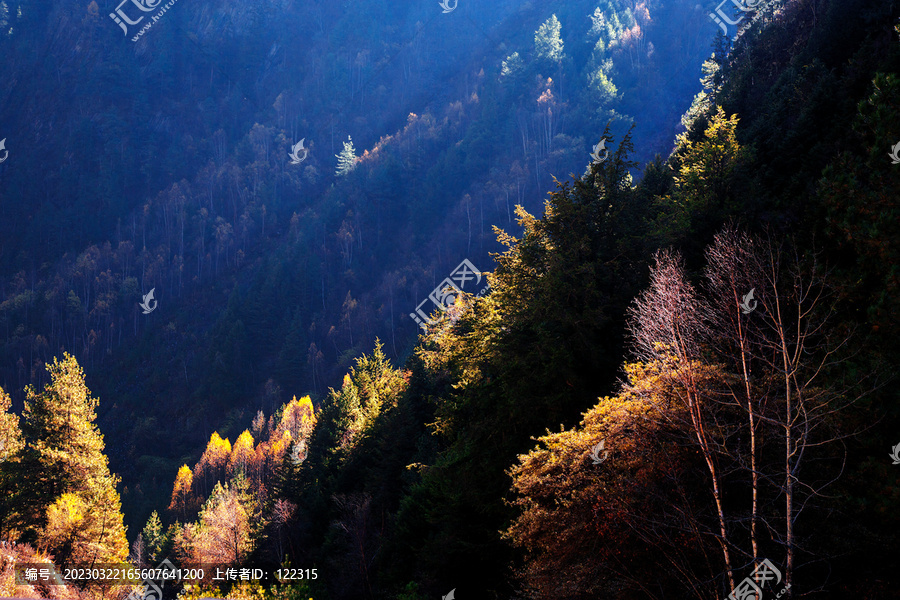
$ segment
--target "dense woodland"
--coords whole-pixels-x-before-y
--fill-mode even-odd
[[[511,2],[461,6],[449,16],[417,5],[400,10],[386,2],[367,3],[368,12],[344,11],[329,3],[302,2],[296,6],[208,5],[203,11],[173,10],[155,31],[134,44],[97,31],[120,32],[102,9],[93,29],[74,28],[93,8],[66,4],[9,7],[19,26],[0,42],[14,59],[0,65],[3,82],[2,118],[40,140],[43,119],[16,95],[38,74],[48,111],[82,151],[49,168],[43,157],[55,151],[34,146],[32,161],[0,163],[0,292],[0,383],[21,412],[25,386],[46,384],[45,364],[69,351],[94,378],[92,388],[100,398],[116,398],[98,407],[114,471],[123,478],[126,522],[134,532],[169,497],[165,488],[181,464],[195,461],[213,431],[235,438],[261,408],[270,415],[291,397],[311,394],[319,403],[359,356],[382,338],[395,365],[411,354],[419,329],[408,315],[464,257],[487,272],[497,245],[493,224],[516,230],[514,208],[521,204],[536,214],[553,179],[584,171],[591,148],[612,119],[614,130],[626,131],[637,113],[643,159],[669,151],[681,116],[698,87],[697,74],[713,37],[706,14],[679,4],[635,7],[585,2],[538,8]],[[65,101],[57,82],[77,77],[87,88],[104,91]],[[310,156],[299,166],[289,165],[287,153],[299,137],[305,139]],[[45,57],[56,45],[72,48],[72,60],[51,68]],[[358,155],[350,171],[338,167],[348,136]],[[136,303],[153,288],[160,308],[146,316]],[[312,38],[298,49],[293,39],[299,30]],[[374,19],[387,24],[382,32],[365,26]],[[4,133],[12,149],[16,132]]]
[[[760,2],[726,38],[703,10],[687,2],[460,3],[454,12],[373,2],[347,10],[335,3],[178,4],[137,43],[121,41],[105,7],[47,2],[1,2],[0,110],[10,158],[0,165],[0,444],[0,596],[117,597],[132,590],[17,587],[10,567],[15,561],[250,564],[318,569],[318,579],[288,587],[189,588],[185,596],[419,600],[454,593],[461,599],[725,598],[765,558],[781,569],[784,598],[900,598],[894,555],[900,543],[900,472],[888,455],[897,440],[900,289],[899,171],[888,154],[900,138],[900,5],[872,0],[771,0]],[[465,257],[484,270],[491,293],[463,294],[423,332],[407,315]],[[286,154],[304,136],[311,152],[302,165],[290,165]],[[145,316],[136,304],[155,288],[160,308]],[[610,152],[601,162],[588,155],[602,137]],[[58,157],[48,165],[23,155]]]

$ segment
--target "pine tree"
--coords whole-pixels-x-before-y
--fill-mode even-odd
[[[524,67],[524,63],[518,52],[515,52],[506,58],[502,63],[501,74],[502,77],[511,77],[520,73]]]
[[[561,38],[561,25],[555,14],[538,28],[535,34],[535,51],[538,58],[544,59],[555,62],[561,61],[564,56],[564,49],[563,42]]]
[[[685,140],[676,182],[679,190],[687,202],[698,208],[707,210],[712,207],[722,207],[730,196],[733,179],[733,173],[738,163],[746,154],[739,145],[736,136],[738,121],[737,115],[727,116],[721,107],[717,107],[704,133],[703,139],[697,142]]]
[[[25,532],[24,538],[34,540],[54,555],[59,562],[68,560],[80,562],[124,560],[128,553],[120,499],[115,489],[119,479],[110,474],[102,436],[95,423],[98,400],[92,397],[84,381],[84,373],[73,356],[65,353],[62,361],[55,359],[48,369],[51,380],[40,393],[30,386],[26,390],[23,430],[27,443],[19,465],[21,482],[16,498],[19,524]]]
[[[343,143],[343,149],[340,154],[336,155],[338,159],[338,166],[336,172],[336,176],[344,176],[353,170],[356,166],[357,158],[352,141],[352,137],[348,136],[348,141]]]
[[[161,557],[160,553],[164,540],[164,535],[162,529],[162,525],[157,511],[153,511],[144,528],[141,534],[144,541],[147,559],[152,564],[156,564]]]

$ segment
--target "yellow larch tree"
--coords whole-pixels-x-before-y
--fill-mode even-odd
[[[250,464],[254,455],[254,441],[251,433],[247,429],[240,434],[232,448],[231,455],[228,464],[228,474],[232,476],[239,472],[243,472],[247,476]]]
[[[180,516],[182,520],[187,520],[187,514],[195,509],[196,501],[196,497],[193,493],[193,474],[190,468],[185,464],[180,467],[176,477],[168,509],[174,512]]]
[[[232,450],[230,441],[219,436],[218,432],[213,432],[209,442],[200,460],[195,466],[193,473],[194,479],[198,484],[202,483],[202,492],[204,496],[209,492],[210,486],[223,479]]]

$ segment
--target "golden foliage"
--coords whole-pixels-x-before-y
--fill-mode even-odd
[[[198,478],[201,476],[216,479],[222,476],[227,465],[232,451],[231,443],[228,439],[224,439],[219,436],[218,432],[213,432],[209,442],[200,460],[195,467],[194,476]]]
[[[196,531],[193,547],[194,558],[199,562],[226,563],[236,565],[241,563],[251,549],[251,517],[247,494],[239,489],[239,485],[217,485],[200,514],[200,524]]]
[[[305,396],[299,400],[294,396],[291,401],[285,406],[278,429],[280,431],[289,431],[293,439],[297,440],[307,438],[315,424],[315,417],[313,405],[310,396]]]
[[[271,448],[270,455],[272,462],[276,464],[280,463],[285,453],[290,449],[293,442],[293,438],[291,435],[290,431],[284,431],[281,438],[274,443]]]
[[[0,387],[0,462],[13,459],[24,445],[19,427],[19,417],[10,411],[11,405],[11,397]]]
[[[58,497],[47,509],[47,522],[38,534],[38,542],[42,548],[52,549],[55,559],[61,564],[89,564],[97,562],[113,563],[125,560],[128,552],[119,497],[115,489],[117,479],[108,476],[93,483],[92,489],[82,492],[67,492]]]
[[[237,439],[232,449],[230,459],[228,465],[228,471],[230,475],[240,472],[247,473],[253,458],[255,456],[254,449],[254,441],[250,431],[244,430]]]
[[[193,502],[192,488],[193,484],[193,474],[190,468],[186,464],[180,467],[176,477],[168,509],[179,513],[183,517],[187,511],[191,509]]]
[[[618,396],[601,398],[585,415],[579,427],[542,436],[533,450],[518,457],[518,462],[509,471],[516,497],[511,503],[519,509],[519,515],[502,535],[525,551],[528,559],[518,574],[519,581],[538,597],[551,597],[552,590],[588,593],[595,597],[617,597],[619,560],[634,561],[651,569],[647,557],[639,553],[633,556],[625,554],[629,548],[643,547],[641,542],[650,539],[660,542],[658,547],[668,551],[663,540],[656,540],[646,520],[661,505],[671,504],[668,495],[647,495],[660,480],[679,472],[692,462],[675,443],[669,423],[682,409],[665,390],[663,381],[669,377],[666,366],[659,364],[631,364],[625,366],[629,381]]]
[[[47,524],[44,530],[43,541],[47,544],[53,546],[57,545],[70,544],[78,537],[78,532],[84,520],[88,507],[79,495],[72,493],[64,493],[47,509]]]

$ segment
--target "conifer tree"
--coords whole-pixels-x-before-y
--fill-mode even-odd
[[[344,176],[353,170],[356,166],[357,157],[356,155],[354,146],[352,142],[352,138],[348,135],[348,141],[343,143],[343,149],[336,157],[338,160],[338,166],[336,172],[336,176]]]
[[[561,38],[561,24],[554,13],[547,21],[543,23],[535,33],[535,51],[538,58],[546,59],[555,62],[561,61],[564,56],[564,49],[563,42]]]
[[[7,522],[14,509],[12,498],[15,492],[17,479],[14,469],[15,465],[19,459],[19,454],[24,444],[19,426],[19,417],[10,411],[11,405],[11,397],[0,387],[0,536],[5,535]]]
[[[160,557],[160,551],[165,540],[160,519],[157,511],[153,511],[144,528],[141,534],[144,541],[147,560],[152,564],[156,564]]]
[[[678,166],[677,184],[682,195],[691,206],[703,209],[714,207],[722,207],[730,195],[733,181],[732,175],[738,163],[746,154],[741,148],[736,137],[738,121],[737,115],[727,116],[721,107],[717,107],[704,133],[703,139],[698,142],[685,140],[683,147],[683,157]]]
[[[98,399],[92,397],[84,381],[84,373],[74,357],[66,353],[61,361],[56,358],[48,368],[51,380],[40,393],[30,386],[26,389],[26,399],[22,429],[27,442],[20,465],[21,482],[16,498],[19,525],[23,528],[26,540],[35,540],[45,549],[55,555],[57,562],[74,561],[85,563],[96,561],[110,562],[125,559],[128,553],[120,499],[115,489],[119,478],[110,474],[102,435],[95,424]]]

